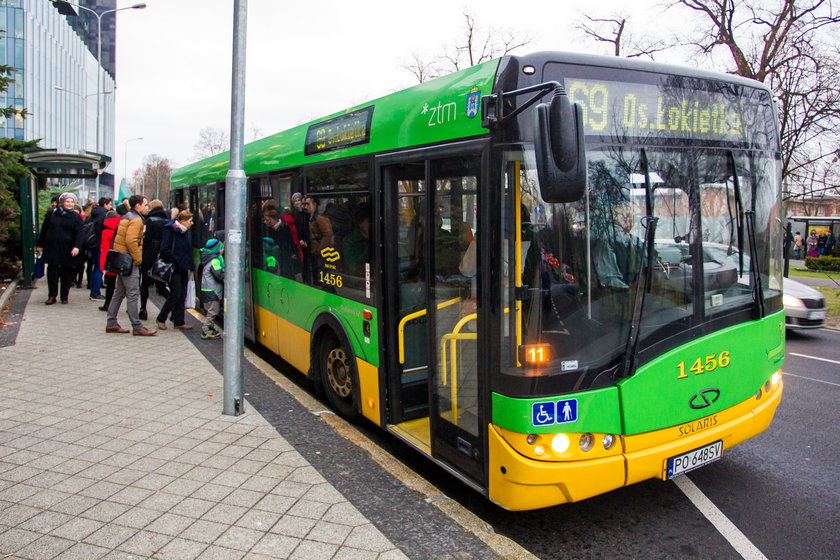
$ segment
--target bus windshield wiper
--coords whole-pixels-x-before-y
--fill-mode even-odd
[[[744,264],[743,253],[743,226],[744,218],[743,201],[741,196],[740,185],[733,153],[731,151],[728,153],[731,166],[735,199],[735,209],[737,220],[737,243],[739,264],[738,275],[739,280],[743,275]],[[730,250],[731,248],[731,240],[730,242]]]
[[[755,213],[753,210],[745,211],[750,257],[750,276],[751,280],[753,297],[755,305],[755,318],[759,319],[765,316],[763,289],[761,282],[760,273],[758,269],[758,264],[755,227]]]
[[[634,296],[633,312],[628,340],[621,370],[621,377],[631,377],[635,371],[635,366],[640,338],[640,332],[646,294],[650,291],[651,280],[653,275],[654,249],[655,235],[658,219],[650,214],[642,218],[641,222],[646,231],[645,238],[646,254],[645,263],[640,272],[640,276]]]

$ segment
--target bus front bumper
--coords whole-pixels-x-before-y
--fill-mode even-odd
[[[627,485],[653,478],[666,480],[668,459],[722,439],[724,451],[758,434],[769,426],[782,395],[784,384],[780,381],[768,391],[762,389],[760,399],[752,397],[726,410],[685,424],[651,432],[621,437],[622,452],[612,456],[586,460],[568,461],[539,461],[524,456],[516,451],[491,424],[489,431],[489,460],[488,495],[491,500],[509,510],[531,510],[586,499]]]

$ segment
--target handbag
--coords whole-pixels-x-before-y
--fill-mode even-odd
[[[169,284],[174,273],[174,262],[168,262],[159,255],[158,257],[152,265],[149,271],[149,276],[153,279]],[[173,233],[170,253],[174,253],[175,238]]]
[[[38,254],[35,260],[34,269],[32,275],[33,279],[41,279],[44,275],[45,264],[44,263],[42,254]]]
[[[161,281],[167,284],[171,283],[172,276],[174,272],[174,264],[166,261],[159,257],[153,264],[149,271],[149,277],[155,280]]]
[[[133,260],[130,254],[111,249],[107,252],[105,263],[105,271],[119,275],[128,276],[132,273],[133,265]]]

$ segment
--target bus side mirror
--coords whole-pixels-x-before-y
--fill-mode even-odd
[[[586,163],[583,136],[582,110],[579,104],[572,104],[566,94],[555,92],[550,102],[537,105],[534,111],[534,137],[537,171],[542,199],[546,202],[555,203],[573,202],[581,199],[584,194],[586,186]]]

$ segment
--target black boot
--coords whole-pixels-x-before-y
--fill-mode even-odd
[[[148,319],[147,311],[144,309],[140,309],[139,312],[139,319],[144,321]]]

